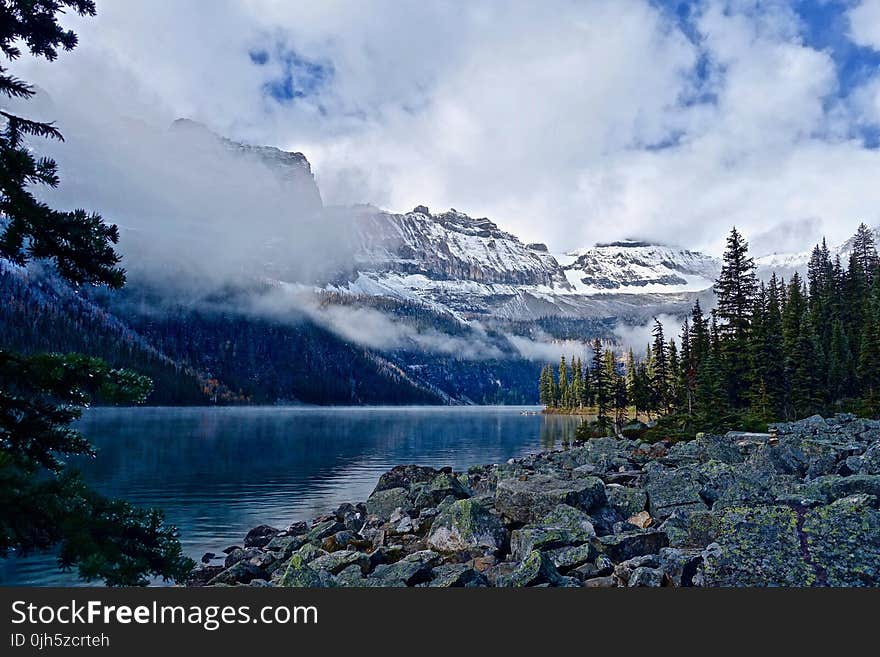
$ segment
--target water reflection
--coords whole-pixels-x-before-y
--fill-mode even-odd
[[[557,448],[573,437],[579,418],[522,414],[534,408],[496,407],[441,408],[433,407],[379,408],[260,408],[187,408],[93,409],[81,420],[81,428],[99,448],[98,458],[77,462],[87,480],[104,493],[163,508],[168,519],[179,527],[186,552],[194,557],[240,541],[249,528],[262,523],[284,526],[295,520],[308,519],[336,507],[340,502],[365,500],[381,473],[396,464],[409,463],[465,469],[474,464],[499,462],[527,452]],[[55,571],[52,556],[43,556],[0,562],[0,582],[7,584],[68,584],[76,580]]]

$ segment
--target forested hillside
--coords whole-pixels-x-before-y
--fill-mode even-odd
[[[153,379],[153,390],[148,398],[151,404],[206,404],[208,380],[194,370],[158,350],[139,334],[106,310],[78,294],[70,287],[51,276],[36,272],[29,274],[0,264],[0,337],[0,345],[25,354],[45,352],[79,353],[102,356],[111,366],[129,368]]]
[[[619,426],[635,413],[660,416],[660,425],[669,431],[715,430],[741,425],[762,426],[769,422],[844,411],[876,416],[880,410],[880,260],[871,230],[863,223],[854,237],[848,263],[831,254],[824,241],[813,249],[805,281],[797,272],[787,281],[772,275],[767,282],[759,281],[746,242],[734,228],[728,238],[723,267],[714,287],[718,305],[707,316],[697,301],[678,338],[667,339],[660,321],[655,322],[652,341],[643,356],[616,353],[595,341],[590,364],[577,359],[561,362],[557,373],[545,366],[539,381],[542,401],[551,408],[571,409],[590,408],[598,413],[600,430],[606,429],[613,417]]]

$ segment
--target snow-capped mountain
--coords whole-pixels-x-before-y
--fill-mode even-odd
[[[356,255],[352,270],[328,287],[334,291],[369,296],[385,296],[422,303],[463,318],[495,317],[521,320],[553,315],[572,317],[647,316],[689,303],[694,293],[710,288],[719,267],[718,260],[699,253],[671,247],[632,241],[601,245],[555,256],[541,243],[526,244],[486,218],[473,218],[455,210],[434,214],[424,205],[404,214],[394,214],[365,206],[355,209]]]
[[[579,294],[599,294],[611,291],[641,293],[697,292],[711,287],[720,270],[720,263],[717,258],[698,252],[675,247],[634,240],[627,240],[601,244],[572,252],[558,258],[563,265],[567,280]]]

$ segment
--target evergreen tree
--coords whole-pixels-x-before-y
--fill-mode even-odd
[[[574,408],[581,406],[583,379],[583,374],[581,362],[579,357],[572,357],[572,376],[571,394],[570,394],[572,406]]]
[[[837,319],[833,321],[828,358],[828,364],[827,387],[830,399],[834,401],[843,400],[852,393],[852,355],[847,336],[841,321]]]
[[[670,379],[670,373],[668,353],[668,347],[661,322],[655,318],[652,332],[653,340],[652,348],[653,362],[653,373],[654,377],[652,382],[653,392],[653,401],[652,408],[661,413],[665,412],[669,409],[670,401],[669,389]]]
[[[722,371],[716,355],[711,352],[700,365],[696,383],[695,408],[695,422],[704,431],[718,431],[730,428],[732,422],[729,410],[728,397],[724,389]]]
[[[725,384],[731,405],[738,406],[745,398],[748,385],[748,360],[742,356],[748,352],[748,342],[757,286],[754,261],[748,254],[748,244],[734,227],[728,238],[721,271],[714,287],[717,298],[716,317],[718,321],[720,360],[725,375]]]
[[[864,303],[863,319],[857,368],[857,372],[862,396],[867,411],[871,414],[875,414],[880,411],[880,276],[873,286],[873,292]]]
[[[108,585],[146,584],[150,575],[182,580],[194,564],[183,555],[175,528],[165,525],[160,511],[139,509],[122,500],[107,498],[91,490],[64,462],[65,457],[94,454],[91,444],[71,426],[94,397],[136,402],[143,400],[152,384],[134,373],[110,368],[100,360],[77,355],[43,354],[25,357],[0,349],[0,555],[56,549],[61,568],[75,567],[83,580],[103,579]],[[60,183],[55,161],[35,155],[40,138],[63,139],[56,127],[1,110],[3,125],[0,141],[0,256],[21,266],[34,258],[53,262],[59,275],[74,285],[103,284],[118,289],[125,281],[114,246],[118,239],[117,227],[105,224],[99,215],[79,210],[69,212],[52,209],[34,195],[39,186],[55,187]],[[67,8],[87,17],[96,14],[91,0],[4,0],[0,5],[0,50],[7,61],[17,60],[25,47],[31,55],[53,61],[60,50],[71,50],[77,43],[76,34],[59,26],[56,16]],[[29,99],[34,93],[33,88],[0,64],[0,91],[8,98]]]
[[[561,356],[560,360],[558,386],[559,406],[563,408],[570,408],[571,406],[570,400],[569,383],[568,371],[565,356]]]
[[[817,341],[809,318],[807,294],[799,276],[796,272],[791,278],[788,288],[787,301],[783,314],[783,344],[785,356],[786,379],[788,383],[787,405],[789,418],[802,417],[813,413],[818,405],[817,400],[819,379],[816,367],[816,353]]]
[[[539,397],[541,404],[551,408],[555,406],[555,400],[552,369],[550,365],[545,365],[541,371],[539,382]]]
[[[861,223],[858,228],[852,242],[852,256],[857,262],[864,276],[868,286],[872,284],[875,271],[878,266],[878,255],[873,235],[871,231],[866,224]]]
[[[678,407],[681,400],[680,395],[680,389],[679,385],[681,376],[681,364],[676,343],[674,339],[670,339],[668,344],[667,353],[669,375],[668,376],[668,408],[671,410]]]
[[[692,347],[690,322],[686,316],[683,323],[680,337],[682,349],[679,379],[678,385],[681,392],[682,409],[690,419],[693,412],[693,405],[696,383],[696,375],[697,371],[694,353]]]
[[[597,424],[600,431],[604,432],[608,430],[610,426],[609,414],[612,398],[612,391],[605,362],[605,351],[598,337],[592,344],[593,355],[592,364],[593,381],[592,385],[595,397],[597,414]]]

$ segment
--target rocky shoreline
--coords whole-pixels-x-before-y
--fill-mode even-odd
[[[631,439],[599,438],[558,451],[530,455],[501,464],[472,467],[464,474],[407,464],[384,473],[366,503],[342,505],[332,513],[281,530],[263,525],[250,530],[240,546],[226,548],[222,566],[209,554],[190,576],[189,586],[235,585],[309,587],[431,586],[435,587],[528,586],[588,587],[649,586],[880,586],[880,421],[839,415],[772,425],[768,434],[731,432],[722,436],[698,434],[691,442],[649,444]]]

